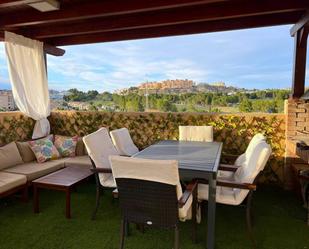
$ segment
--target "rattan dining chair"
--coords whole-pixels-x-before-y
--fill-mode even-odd
[[[228,165],[220,166],[219,169],[231,172],[231,175],[227,177],[220,177],[217,182],[216,201],[218,203],[235,206],[239,206],[244,203],[246,208],[247,229],[254,248],[256,245],[252,232],[251,209],[251,205],[253,194],[257,187],[256,182],[261,171],[262,172],[271,154],[271,146],[262,140],[255,144],[252,149],[247,155],[242,165],[238,167],[233,165],[229,166]],[[207,183],[202,178],[198,187],[198,201],[208,200],[208,185],[201,183]]]
[[[134,143],[127,128],[120,128],[122,129],[117,129],[110,132],[110,135],[114,144],[120,155],[125,156],[131,156],[140,151]]]
[[[91,219],[95,219],[97,211],[99,206],[100,200],[100,193],[106,189],[116,188],[116,184],[113,177],[110,164],[109,157],[111,155],[120,155],[116,149],[113,144],[108,131],[106,128],[100,128],[99,130],[84,137],[83,138],[84,143],[91,161],[96,182],[96,202],[94,211]]]
[[[121,221],[121,228],[120,249],[124,249],[125,232],[125,228],[131,223],[148,227],[152,227],[168,229],[173,229],[175,233],[174,249],[179,249],[179,220],[184,221],[193,218],[193,230],[192,237],[195,242],[196,217],[195,210],[196,199],[197,195],[196,182],[187,185],[185,192],[183,192],[180,184],[178,168],[178,162],[174,160],[155,160],[132,158],[117,156],[110,156],[112,170],[118,189],[118,195],[121,211],[122,220]]]
[[[179,126],[179,140],[184,141],[192,141],[209,142],[213,142],[213,127],[211,126]]]

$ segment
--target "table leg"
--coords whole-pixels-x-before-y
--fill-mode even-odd
[[[208,206],[208,221],[207,219],[208,224],[207,245],[207,249],[214,249],[215,247],[215,221],[216,201],[216,180],[215,176],[211,176],[209,179],[209,187]]]
[[[34,213],[39,213],[39,190],[38,188],[34,183],[33,188],[33,209]]]
[[[66,194],[66,218],[70,219],[71,217],[71,210],[70,212],[71,208],[71,189],[69,188],[65,190]]]

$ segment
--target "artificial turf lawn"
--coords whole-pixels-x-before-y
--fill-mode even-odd
[[[90,248],[111,249],[118,248],[119,240],[119,229],[120,219],[118,201],[112,201],[111,192],[106,192],[101,199],[101,205],[97,216],[97,220],[93,221],[90,218],[94,207],[95,185],[91,183],[86,183],[78,187],[77,192],[72,193],[72,220],[64,218],[65,193],[55,191],[41,190],[40,201],[41,214],[32,214],[32,202],[22,203],[16,198],[8,198],[0,200],[0,249],[35,249],[39,248],[46,249],[86,249]],[[253,202],[255,219],[254,232],[259,248],[270,249],[309,249],[309,228],[304,221],[306,216],[306,210],[302,207],[300,202],[293,194],[274,187],[264,187],[258,189],[254,197]],[[251,244],[247,236],[245,224],[245,210],[240,207],[232,207],[217,205],[216,249],[237,249],[250,248]],[[125,249],[170,249],[173,245],[173,232],[163,230],[149,229],[143,234],[136,230],[135,226],[131,226],[131,235],[126,240]],[[191,222],[181,223],[180,227],[181,249],[198,249],[205,248],[207,220],[203,219],[202,224],[198,225],[198,244],[192,244],[190,237]]]

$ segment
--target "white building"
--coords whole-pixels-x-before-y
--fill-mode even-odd
[[[11,91],[0,91],[0,109],[2,109],[6,110],[11,111],[15,110],[16,108],[15,102]]]

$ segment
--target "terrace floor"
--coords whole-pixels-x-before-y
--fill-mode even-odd
[[[40,248],[59,249],[80,249],[92,248],[109,249],[118,248],[120,216],[117,200],[112,201],[111,192],[106,192],[102,198],[102,202],[96,221],[92,221],[90,218],[94,205],[95,187],[94,183],[87,183],[78,187],[77,192],[72,194],[72,220],[67,220],[64,216],[65,197],[63,193],[54,191],[42,190],[40,197],[41,214],[32,214],[32,202],[22,203],[14,198],[0,199],[0,249]],[[254,198],[255,225],[254,230],[258,244],[258,248],[271,249],[304,249],[309,248],[309,230],[304,221],[306,214],[299,201],[292,193],[273,187],[264,187],[258,189]],[[247,237],[245,223],[245,214],[243,208],[217,205],[217,221],[216,240],[218,249],[241,249],[250,248],[250,243]],[[173,242],[173,233],[154,229],[148,230],[143,234],[136,230],[135,226],[131,226],[131,236],[126,239],[126,248],[139,249],[161,249],[172,248]],[[198,244],[192,244],[190,238],[191,222],[181,223],[181,249],[205,249],[206,219],[198,227]]]

